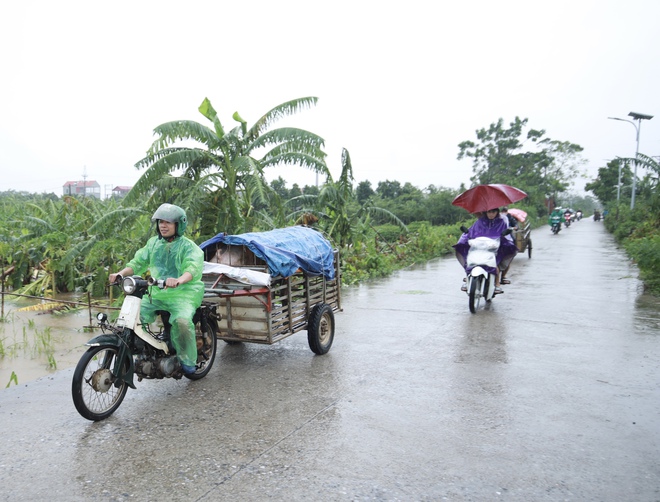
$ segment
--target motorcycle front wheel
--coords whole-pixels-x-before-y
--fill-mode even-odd
[[[469,309],[472,314],[476,313],[479,307],[480,301],[483,293],[482,290],[483,277],[473,277],[470,282],[469,290],[468,294],[469,298]]]
[[[111,415],[121,404],[128,389],[128,384],[123,380],[119,386],[114,386],[114,377],[112,371],[116,365],[118,354],[118,348],[112,345],[90,347],[83,355],[78,363],[74,372],[72,384],[72,394],[74,405],[81,416],[92,421],[100,421]],[[124,362],[123,373],[128,371],[128,361]]]

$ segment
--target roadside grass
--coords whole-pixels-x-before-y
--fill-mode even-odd
[[[607,230],[611,232],[617,242],[623,246],[627,253],[637,266],[640,272],[639,277],[643,281],[645,292],[660,298],[660,209],[659,205],[641,203],[632,210],[622,204],[618,209],[610,211],[604,222]]]

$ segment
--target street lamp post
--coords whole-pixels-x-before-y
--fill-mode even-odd
[[[631,209],[634,209],[635,201],[636,184],[637,174],[637,159],[639,151],[639,144],[641,124],[641,120],[649,120],[653,118],[653,116],[634,112],[627,114],[637,121],[637,124],[631,120],[624,119],[616,117],[608,117],[608,119],[622,121],[630,123],[635,127],[636,133],[636,148],[634,172],[633,177],[631,201]],[[617,204],[619,200],[621,179],[621,164],[619,161],[619,176],[617,190]]]

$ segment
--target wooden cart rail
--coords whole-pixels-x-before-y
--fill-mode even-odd
[[[531,229],[531,225],[529,221],[520,223],[519,229],[516,231],[514,233],[515,242],[519,252],[522,253],[527,249],[529,258],[531,258],[532,250]]]

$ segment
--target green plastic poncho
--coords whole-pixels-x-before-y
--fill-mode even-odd
[[[140,319],[143,324],[155,322],[157,310],[165,310],[171,313],[170,321],[172,325],[171,340],[181,363],[188,366],[195,366],[197,362],[197,349],[195,337],[195,330],[192,320],[196,309],[201,305],[204,294],[204,284],[201,279],[204,265],[204,255],[202,250],[191,240],[184,236],[178,237],[171,242],[154,235],[144,247],[137,251],[134,257],[127,265],[138,275],[143,275],[148,269],[153,278],[158,279],[177,278],[187,271],[193,276],[192,280],[175,288],[160,289],[156,287],[151,287],[151,302],[146,296],[141,305]]]

